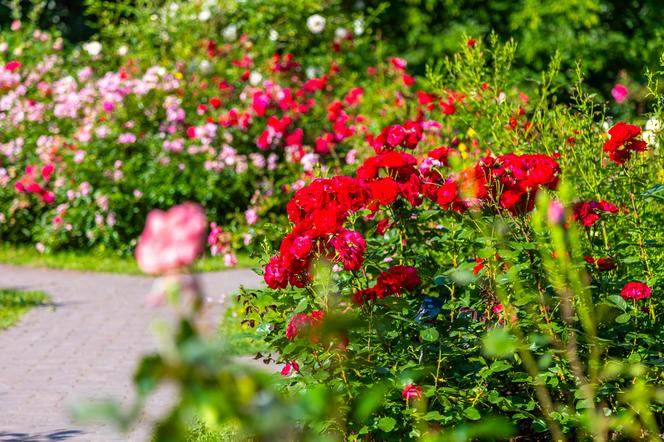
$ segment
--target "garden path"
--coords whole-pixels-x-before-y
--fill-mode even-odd
[[[33,309],[17,325],[0,333],[0,442],[85,441],[147,441],[151,421],[166,410],[173,393],[166,388],[158,391],[148,404],[149,412],[129,434],[118,434],[110,425],[78,425],[70,420],[68,410],[76,401],[88,399],[115,398],[128,406],[134,397],[131,377],[140,355],[155,348],[154,338],[149,329],[153,319],[167,314],[162,310],[146,307],[145,300],[154,280],[146,277],[40,269],[0,265],[0,288],[43,291],[52,297],[53,305]],[[210,314],[217,318],[222,312],[228,296],[242,284],[254,287],[261,283],[259,277],[249,270],[231,270],[201,274],[202,285],[208,298]]]

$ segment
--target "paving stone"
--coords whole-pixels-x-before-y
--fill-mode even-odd
[[[169,320],[167,312],[145,306],[146,295],[153,286],[154,278],[87,272],[62,271],[0,265],[0,288],[44,291],[51,297],[54,305],[34,308],[17,325],[0,333],[0,442],[84,441],[99,442],[148,440],[152,420],[166,412],[174,393],[174,388],[161,389],[149,403],[149,411],[129,434],[120,434],[107,424],[83,425],[73,422],[68,415],[68,408],[82,399],[114,398],[128,405],[134,396],[131,375],[141,354],[154,349],[155,345],[150,335],[150,324],[156,319]],[[257,287],[261,279],[249,269],[200,274],[200,280],[206,294],[212,301],[209,306],[210,321],[218,321],[230,294],[242,286]]]

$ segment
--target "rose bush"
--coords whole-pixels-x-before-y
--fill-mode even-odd
[[[338,395],[348,414],[326,424],[349,440],[396,440],[439,437],[442,429],[490,418],[506,418],[517,436],[544,440],[547,430],[556,441],[572,437],[657,438],[662,426],[662,270],[661,195],[662,162],[657,146],[644,142],[640,127],[617,121],[606,133],[597,120],[602,118],[578,84],[574,107],[550,103],[549,87],[555,75],[555,60],[536,95],[526,96],[509,77],[510,46],[490,49],[475,41],[449,62],[445,71],[431,75],[432,90],[418,94],[412,120],[388,126],[368,141],[375,151],[350,175],[316,179],[293,195],[286,208],[292,226],[264,267],[265,290],[244,290],[245,324],[257,327],[256,336],[269,344],[273,353],[260,356],[285,364],[283,388],[293,394],[324,384]],[[362,405],[368,396],[379,397],[368,410]],[[436,126],[436,132],[426,136],[426,126]]]
[[[650,117],[614,122],[579,82],[572,87],[561,83],[559,57],[534,81],[521,82],[511,67],[517,46],[465,37],[455,55],[429,68],[426,79],[410,76],[405,59],[382,52],[382,42],[364,34],[367,17],[347,18],[325,2],[258,2],[221,5],[187,1],[137,8],[120,3],[98,12],[106,26],[98,39],[64,53],[59,38],[20,21],[1,36],[0,240],[35,244],[39,249],[86,248],[135,253],[144,272],[169,275],[168,296],[154,296],[154,305],[189,300],[165,349],[143,359],[136,378],[141,400],[162,380],[180,384],[182,397],[156,431],[160,440],[179,440],[194,414],[213,428],[235,419],[259,437],[365,440],[441,439],[514,436],[534,440],[577,438],[656,439],[663,425],[662,340],[662,199],[664,171],[660,145],[664,101],[657,72],[649,72]],[[241,291],[242,316],[234,319],[266,347],[256,358],[280,364],[278,379],[233,364],[226,351],[210,344],[198,322],[204,299],[196,282],[181,275],[201,253],[206,236],[211,251],[233,266],[239,246],[265,251],[264,289]],[[562,87],[573,102],[557,103]],[[620,87],[615,100],[626,98]]]
[[[173,47],[170,59],[156,61],[151,52],[131,52],[106,41],[84,43],[79,50],[61,53],[62,40],[25,23],[2,35],[3,78],[0,118],[3,130],[0,161],[0,237],[7,242],[37,244],[48,251],[70,248],[116,251],[123,254],[133,253],[141,221],[152,207],[167,207],[186,200],[198,201],[223,233],[233,233],[224,251],[226,263],[236,262],[233,252],[248,245],[256,235],[270,234],[261,225],[280,221],[282,199],[311,179],[316,168],[328,173],[340,173],[360,155],[365,135],[395,113],[394,106],[415,81],[406,72],[404,64],[368,50],[370,41],[354,33],[344,17],[329,17],[328,27],[317,33],[300,28],[312,45],[306,49],[284,47],[283,37],[274,39],[254,31],[265,22],[234,29],[231,21],[214,23],[222,37],[198,31],[201,11],[191,17],[185,3],[176,15],[164,5],[168,28],[186,45]],[[292,33],[291,28],[276,29],[274,33]],[[289,41],[299,41],[289,34]]]

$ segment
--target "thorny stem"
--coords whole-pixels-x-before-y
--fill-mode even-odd
[[[633,193],[630,193],[630,197],[637,229],[636,229],[638,236],[638,244],[639,248],[640,256],[644,264],[649,279],[653,278],[649,264],[648,256],[647,252],[645,248],[645,244],[643,236],[643,232],[640,218],[635,202],[635,198]]]
[[[592,430],[594,439],[602,441],[607,439],[605,419],[597,411],[594,400],[594,388],[588,381],[578,356],[578,350],[576,334],[573,328],[574,324],[574,319],[571,290],[566,289],[561,292],[561,310],[563,318],[568,327],[567,346],[566,344],[565,349],[569,363],[578,385],[583,395],[590,414],[590,423]]]
[[[533,383],[538,400],[541,405],[544,412],[544,417],[547,422],[548,428],[556,442],[565,441],[565,437],[557,421],[552,418],[552,414],[554,410],[553,402],[549,393],[545,386],[538,380],[539,373],[536,362],[528,349],[520,345],[519,354],[529,374],[533,379]],[[523,341],[522,336],[520,336],[521,340]]]

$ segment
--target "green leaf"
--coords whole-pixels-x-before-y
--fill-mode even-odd
[[[420,332],[420,336],[424,341],[433,342],[437,341],[439,338],[439,332],[434,328],[425,328],[427,329],[422,329]]]
[[[626,323],[630,320],[630,316],[631,317],[629,313],[624,313],[615,318],[615,321],[620,324],[622,324]]]
[[[505,357],[513,354],[516,349],[516,342],[512,336],[503,328],[497,328],[488,332],[483,339],[484,351],[487,356],[501,357]]]
[[[481,416],[480,412],[475,408],[471,406],[472,407],[469,407],[464,410],[464,415],[469,419],[474,420],[478,420],[482,417]]]
[[[619,295],[611,295],[607,297],[609,298],[608,299],[619,308],[624,311],[627,309],[628,305],[626,301]]]
[[[423,417],[424,420],[431,421],[439,421],[443,419],[443,416],[437,411],[433,411],[426,413]]]
[[[389,432],[393,430],[396,424],[396,420],[394,418],[390,417],[382,417],[378,422],[378,428],[385,432]]]
[[[490,368],[492,372],[499,372],[508,370],[513,367],[510,363],[502,360],[497,360],[499,361],[495,361],[491,364]]]
[[[294,311],[296,313],[300,313],[304,312],[307,308],[308,306],[308,302],[307,298],[302,298],[299,302]]]
[[[360,422],[362,422],[369,418],[374,411],[378,409],[382,402],[387,389],[383,383],[379,383],[361,393],[355,404],[355,418]]]

